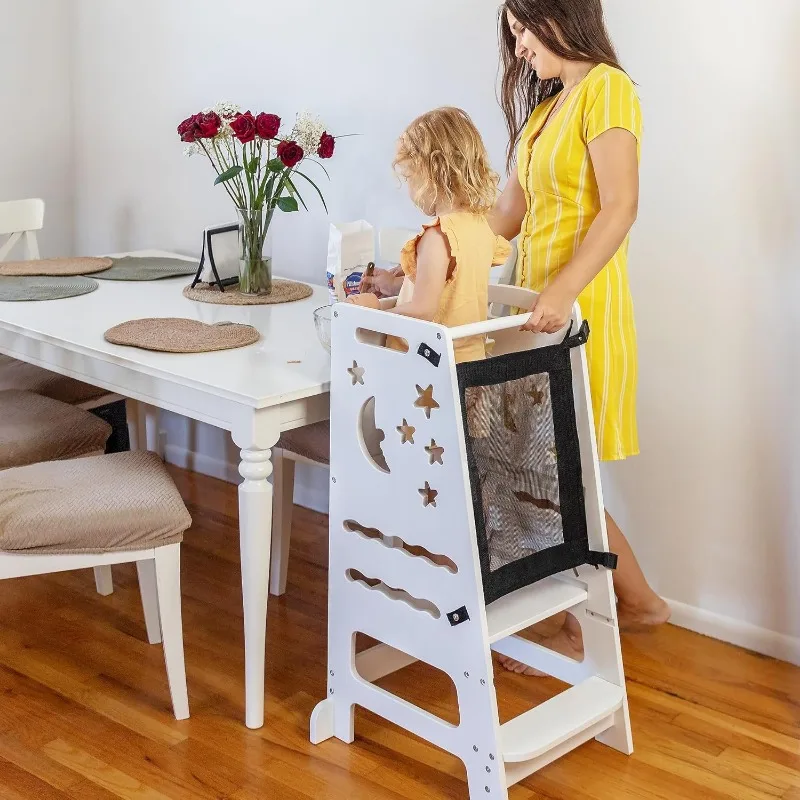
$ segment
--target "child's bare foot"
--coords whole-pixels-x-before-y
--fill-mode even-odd
[[[548,637],[540,642],[541,646],[579,662],[583,660],[584,654],[584,648],[579,623],[572,615],[567,615],[564,625],[561,630],[552,636]],[[530,677],[547,677],[547,674],[519,662],[506,656],[498,655],[498,661],[505,670]]]
[[[617,606],[619,626],[621,630],[632,632],[642,631],[665,624],[669,621],[672,612],[667,603],[655,595],[653,601],[648,607],[638,607],[628,606],[619,601]]]

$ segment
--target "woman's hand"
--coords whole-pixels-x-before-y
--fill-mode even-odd
[[[398,268],[388,270],[376,268],[371,276],[365,276],[361,283],[359,291],[362,293],[370,292],[375,294],[379,297],[394,297],[398,295],[402,285],[404,277],[402,271]]]
[[[531,310],[531,315],[528,321],[520,330],[538,333],[556,333],[565,327],[570,320],[576,297],[571,291],[563,289],[555,283],[548,287],[540,294]]]

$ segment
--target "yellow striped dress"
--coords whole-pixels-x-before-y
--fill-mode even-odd
[[[545,126],[557,96],[539,105],[533,113],[521,137],[518,161],[519,177],[529,206],[520,235],[517,285],[541,292],[573,257],[602,207],[588,147],[591,141],[612,128],[628,129],[640,143],[642,122],[640,105],[632,80],[623,72],[601,63],[576,86]],[[619,460],[639,453],[636,413],[637,370],[637,347],[633,308],[627,272],[628,240],[579,297],[579,304],[592,329],[587,349],[598,448],[601,460]]]

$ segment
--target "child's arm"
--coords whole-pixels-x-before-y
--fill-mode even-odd
[[[447,238],[438,227],[428,229],[420,239],[417,246],[417,269],[414,281],[414,290],[412,300],[396,306],[389,312],[432,322],[439,309],[442,294],[447,281],[452,256]]]

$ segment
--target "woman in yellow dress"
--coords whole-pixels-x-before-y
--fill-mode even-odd
[[[516,153],[516,166],[490,220],[494,231],[508,239],[519,236],[517,284],[540,293],[526,328],[538,332],[556,332],[566,324],[576,299],[592,329],[587,349],[598,449],[602,461],[621,460],[639,453],[636,413],[637,363],[635,324],[627,271],[628,235],[637,215],[642,114],[633,82],[621,68],[605,26],[601,0],[506,0],[500,14],[501,47],[504,65],[502,103],[510,134],[509,169]],[[611,550],[620,556],[614,579],[621,625],[654,626],[668,621],[669,608],[650,587],[622,532],[606,511]],[[548,644],[565,655],[578,656],[582,651],[580,625],[569,615],[563,629]],[[535,673],[517,662],[505,658],[503,666],[518,672]]]

